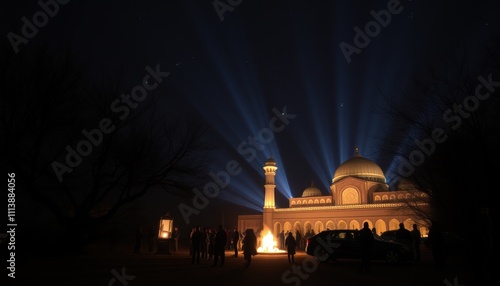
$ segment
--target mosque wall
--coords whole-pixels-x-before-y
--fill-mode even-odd
[[[302,235],[317,233],[329,229],[361,229],[364,222],[368,222],[370,228],[375,228],[378,235],[387,230],[393,230],[399,228],[399,223],[404,223],[405,227],[411,231],[413,223],[417,223],[423,235],[428,233],[428,225],[426,221],[416,216],[412,209],[408,207],[408,202],[418,203],[421,210],[427,211],[428,205],[425,201],[428,195],[408,185],[404,191],[389,191],[388,186],[385,182],[385,178],[379,167],[373,162],[361,157],[356,149],[356,156],[351,160],[346,161],[338,168],[342,171],[334,175],[334,183],[330,186],[331,195],[321,195],[321,191],[311,185],[304,192],[302,197],[290,198],[288,208],[265,208],[266,223],[263,215],[239,215],[238,220],[238,228],[241,232],[250,227],[258,233],[266,225],[276,237],[282,231],[287,232],[291,231],[294,235],[298,232]],[[265,167],[272,163],[273,170],[277,169],[275,161],[267,160]],[[271,177],[266,175],[266,181],[274,182],[274,171]],[[346,169],[356,175],[350,176]],[[274,191],[266,188],[266,192]]]

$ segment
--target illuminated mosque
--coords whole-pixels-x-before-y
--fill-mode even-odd
[[[420,219],[408,205],[412,201],[419,204],[419,210],[427,211],[429,206],[424,202],[427,194],[418,190],[416,186],[407,181],[403,181],[399,183],[396,190],[390,190],[382,169],[374,162],[361,156],[356,146],[355,156],[341,164],[335,171],[330,188],[330,194],[323,194],[320,189],[312,185],[303,190],[302,196],[289,199],[289,206],[285,208],[275,208],[275,176],[278,169],[277,162],[272,158],[268,158],[263,167],[265,174],[263,214],[254,215],[238,215],[238,229],[242,231],[251,228],[257,231],[262,230],[267,233],[271,231],[275,238],[282,230],[286,233],[290,231],[295,235],[298,231],[301,235],[321,232],[328,229],[361,229],[365,221],[380,235],[383,231],[398,229],[400,223],[404,223],[406,229],[411,230],[413,223],[417,224],[422,234],[426,235],[428,231],[426,222]]]

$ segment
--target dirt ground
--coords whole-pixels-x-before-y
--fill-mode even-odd
[[[393,266],[380,262],[373,262],[370,273],[360,273],[358,269],[359,260],[341,260],[321,264],[303,252],[298,252],[295,258],[295,263],[289,263],[286,255],[275,255],[259,254],[254,257],[250,266],[246,268],[242,253],[238,258],[230,257],[234,252],[226,251],[226,265],[213,267],[211,261],[201,260],[200,264],[192,264],[188,251],[183,249],[176,253],[164,254],[103,253],[61,257],[30,257],[17,267],[15,285],[76,285],[131,285],[204,285],[333,285],[417,285],[421,286],[440,285],[473,285],[469,271],[458,257],[451,257],[445,269],[438,270],[433,267],[432,258],[428,249],[422,248],[422,261]]]

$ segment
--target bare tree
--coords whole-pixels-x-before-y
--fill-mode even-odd
[[[443,56],[443,62],[436,62],[425,76],[417,79],[415,87],[408,96],[413,100],[406,106],[389,101],[384,112],[394,123],[389,137],[380,139],[380,149],[385,155],[398,158],[398,167],[395,175],[402,179],[410,179],[417,183],[419,189],[427,193],[432,212],[427,215],[430,221],[439,222],[446,226],[446,230],[465,233],[470,250],[467,254],[470,262],[487,261],[492,258],[488,254],[493,248],[493,219],[496,208],[493,193],[496,189],[497,164],[500,160],[500,73],[497,48],[480,54],[464,53],[450,50],[448,56]],[[484,281],[489,276],[484,274],[485,267],[474,273],[476,281]],[[414,206],[417,212],[419,206]]]
[[[61,231],[61,241],[71,250],[83,246],[99,234],[99,226],[111,218],[125,205],[141,197],[153,189],[162,188],[173,195],[188,197],[192,188],[206,181],[207,151],[212,148],[202,123],[194,117],[168,118],[163,110],[157,110],[157,100],[152,94],[126,116],[111,110],[110,105],[123,91],[115,81],[103,80],[98,86],[91,84],[83,69],[68,52],[57,55],[44,45],[14,55],[4,57],[0,72],[0,84],[2,88],[0,121],[2,164],[9,172],[15,172],[18,179],[18,202],[33,202],[26,205],[33,209],[49,210]]]

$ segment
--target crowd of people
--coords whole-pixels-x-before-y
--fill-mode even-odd
[[[226,245],[233,239],[229,239],[227,231],[223,229],[222,225],[219,225],[217,229],[207,227],[201,228],[200,226],[192,228],[191,232],[189,235],[189,251],[192,258],[192,264],[200,264],[200,260],[202,259],[213,262],[213,267],[218,265],[223,266],[225,262],[225,252],[228,246]],[[237,255],[237,249],[234,254]]]
[[[235,253],[230,257],[239,258],[239,253],[243,252],[243,256],[247,267],[251,264],[252,257],[257,255],[257,250],[260,244],[260,230],[255,231],[252,229],[248,229],[242,232],[238,231],[236,227],[232,229],[225,229],[219,224],[218,228],[204,227],[197,226],[192,228],[189,234],[189,254],[192,259],[192,264],[199,264],[203,260],[210,261],[213,266],[223,266],[226,258],[226,251],[231,251]],[[304,250],[306,239],[315,234],[309,231],[305,236],[301,236],[297,230],[294,237],[291,232],[287,232],[285,237],[277,242],[277,247],[282,250],[286,250],[288,254],[288,261],[293,263],[296,250]],[[180,232],[176,226],[174,232],[175,244],[174,251],[178,251]],[[281,235],[285,236],[284,231]]]
[[[226,258],[226,251],[231,251],[235,253],[231,256],[237,258],[242,251],[246,267],[250,266],[253,255],[257,255],[257,250],[260,244],[260,231],[251,229],[240,232],[236,227],[232,229],[224,229],[221,224],[217,228],[203,227],[193,227],[189,235],[189,252],[192,259],[192,264],[200,264],[201,260],[211,261],[212,266],[224,266]],[[296,251],[301,251],[305,249],[307,239],[315,235],[314,231],[310,230],[303,235],[297,230],[295,233],[282,231],[277,235],[277,247],[282,250],[286,251],[289,262],[294,263]],[[365,222],[362,229],[359,232],[359,237],[361,261],[360,270],[368,273],[370,264],[370,253],[374,243],[374,239],[379,237],[375,228],[369,228],[369,224]],[[415,261],[420,261],[420,256],[421,234],[418,228],[417,224],[413,224],[411,231],[405,228],[404,224],[400,223],[399,228],[396,232],[396,240],[401,243],[407,244],[413,251]],[[433,253],[436,265],[441,267],[444,263],[444,255],[442,255],[442,241],[438,226],[436,224],[429,233],[429,244],[432,248]],[[175,246],[174,251],[179,250],[178,242],[180,235],[179,229],[176,227],[174,231]]]
[[[219,250],[225,250],[234,251],[233,257],[239,257],[239,253],[245,250],[245,237],[249,234],[253,237],[255,237],[255,249],[260,245],[260,230],[254,231],[252,228],[242,232],[238,231],[237,228],[229,229],[225,229],[221,226],[217,229],[209,227],[202,227],[198,226],[192,228],[189,237],[189,251],[191,256],[194,253],[193,263],[197,264],[200,259],[213,260],[215,253],[216,235],[221,231],[221,237],[223,233],[225,237],[224,242],[220,242]],[[288,250],[290,248],[287,242],[293,239],[294,249],[300,251],[305,250],[306,240],[316,234],[312,230],[303,235],[297,230],[295,234],[289,231],[285,232],[283,231],[279,234],[276,247],[281,250]],[[178,250],[178,244],[179,232],[177,227],[174,232],[175,241],[176,245],[174,249]]]
[[[396,237],[395,241],[406,245],[413,251],[413,260],[418,262],[421,258],[421,249],[422,235],[417,224],[413,224],[411,231],[405,228],[404,224],[400,223],[396,233]],[[370,262],[370,254],[372,250],[374,242],[374,239],[380,237],[377,233],[375,227],[370,230],[368,222],[364,222],[363,228],[359,232],[358,240],[360,244],[361,260],[360,271],[365,272],[369,272]],[[439,268],[443,268],[445,264],[446,258],[444,243],[443,233],[438,223],[433,223],[428,234],[428,241],[427,245],[431,247],[435,267]]]

